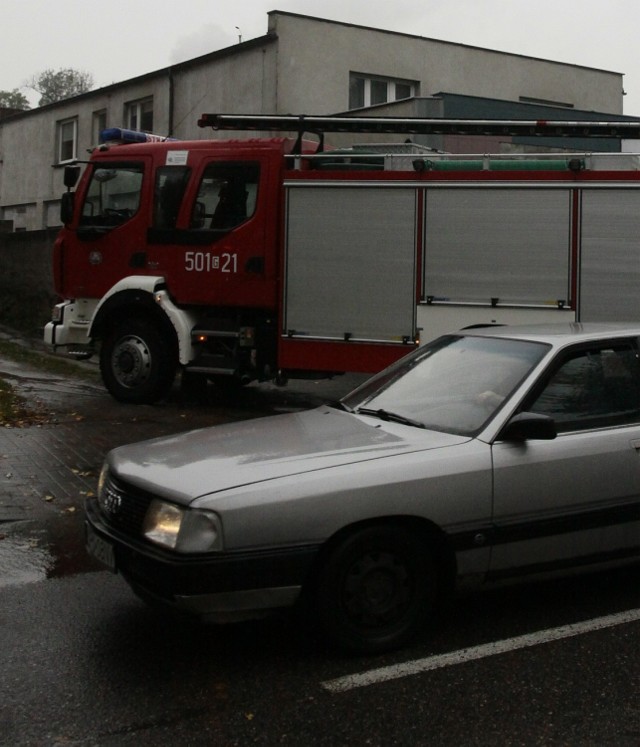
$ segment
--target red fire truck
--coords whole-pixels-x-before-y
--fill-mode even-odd
[[[452,156],[409,143],[333,149],[324,148],[324,132],[570,134],[639,137],[638,123],[494,122],[328,117],[232,117],[202,115],[201,126],[297,132],[298,138],[174,141],[121,130],[106,131],[76,187],[80,167],[67,168],[62,206],[63,227],[54,245],[53,262],[55,289],[62,299],[44,333],[48,344],[81,358],[99,351],[103,382],[116,400],[151,403],[166,394],[178,372],[224,382],[330,376],[345,371],[374,372],[438,334],[474,324],[640,319],[640,156],[628,154],[566,153],[555,155]],[[320,134],[313,148],[303,136]]]

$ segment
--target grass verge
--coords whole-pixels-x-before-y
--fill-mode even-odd
[[[34,350],[9,340],[0,339],[0,356],[32,368],[48,373],[94,381],[98,381],[99,377],[97,372],[83,367],[67,360]],[[9,427],[20,427],[48,421],[48,416],[28,406],[24,399],[20,397],[9,383],[0,378],[0,426]]]
[[[14,427],[33,422],[34,414],[30,412],[26,406],[24,400],[16,394],[12,386],[0,378],[0,424],[6,427],[10,426]]]
[[[82,367],[72,361],[32,349],[11,341],[0,339],[0,357],[5,357],[15,362],[24,364],[45,372],[96,381],[100,378],[98,372]]]

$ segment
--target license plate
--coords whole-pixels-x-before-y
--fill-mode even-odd
[[[104,540],[95,533],[90,524],[86,523],[86,546],[87,552],[113,572],[116,572],[116,566],[113,545]]]

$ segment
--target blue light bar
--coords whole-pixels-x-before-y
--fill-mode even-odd
[[[123,128],[109,128],[101,131],[99,138],[100,143],[110,143],[114,142],[123,144],[173,141],[176,139],[163,136],[151,134]]]

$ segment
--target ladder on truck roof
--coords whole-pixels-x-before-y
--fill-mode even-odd
[[[316,134],[349,132],[358,133],[442,135],[446,134],[469,135],[497,135],[582,138],[609,138],[640,139],[640,120],[598,121],[466,119],[373,117],[295,115],[244,115],[204,113],[197,122],[199,127],[211,127],[215,130],[252,130],[297,132],[300,138],[305,132]]]

